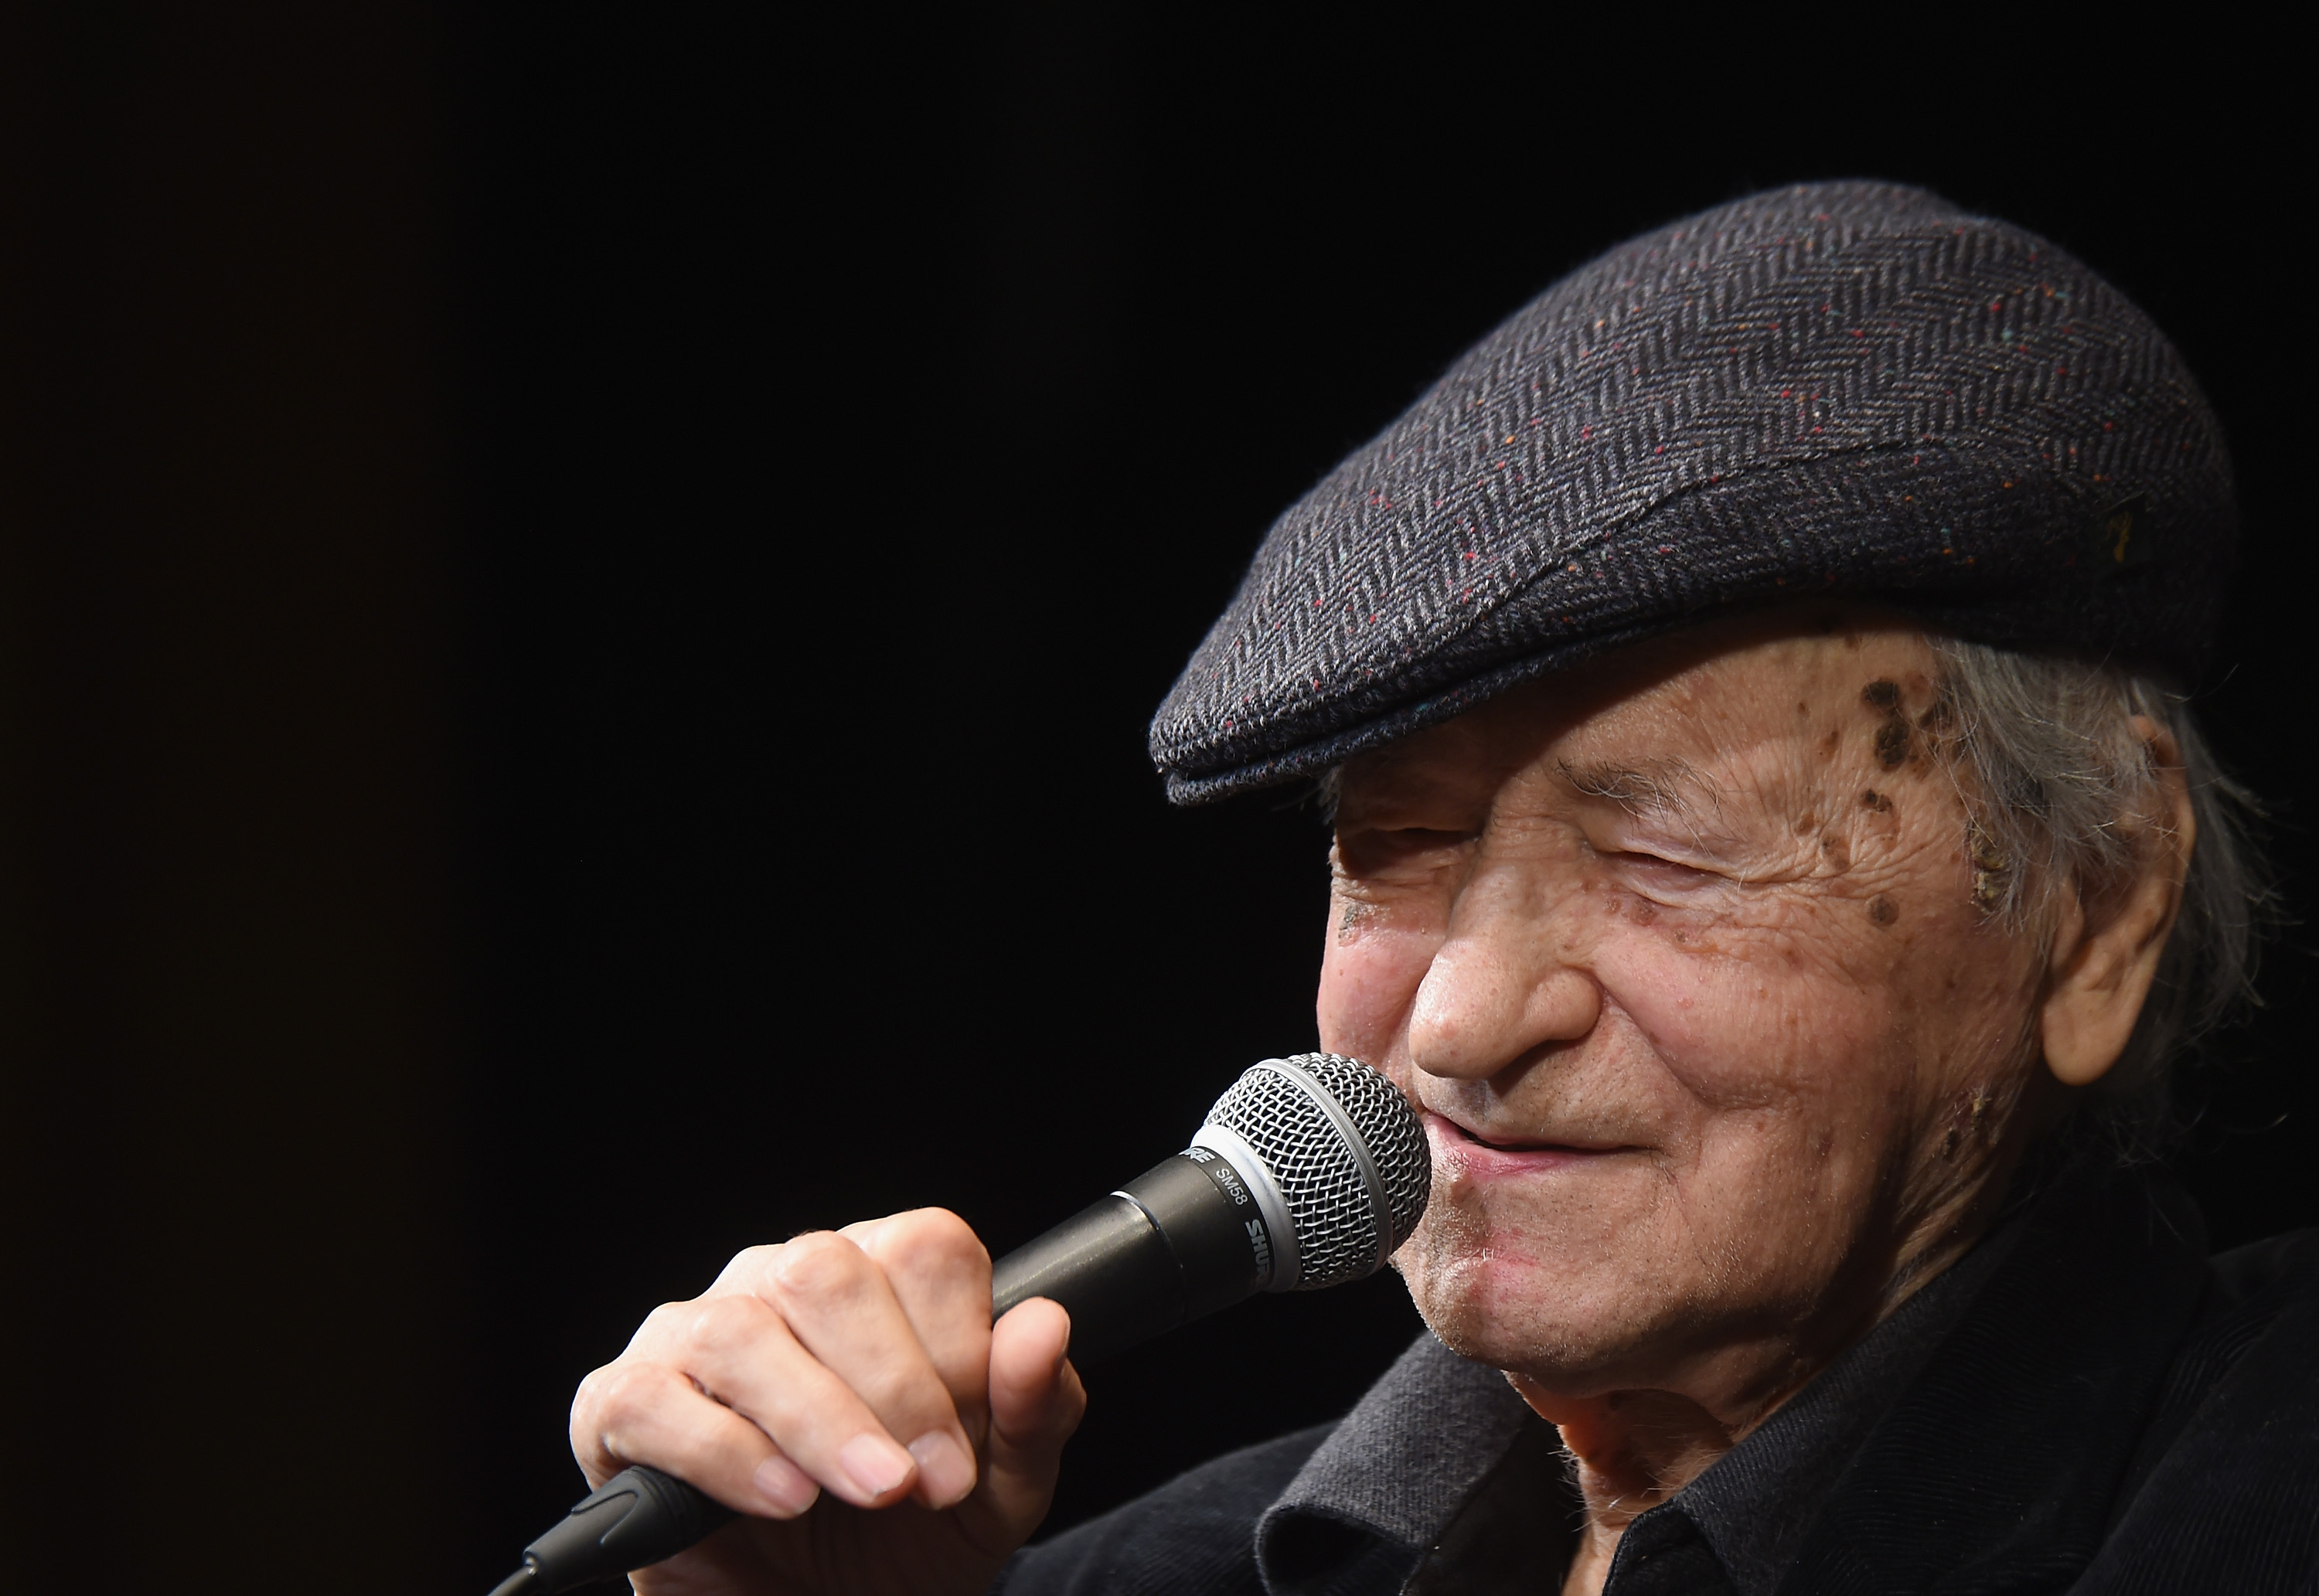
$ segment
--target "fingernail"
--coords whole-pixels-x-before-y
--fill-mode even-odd
[[[785,1457],[776,1455],[762,1461],[753,1473],[753,1484],[779,1517],[796,1517],[812,1505],[819,1492],[818,1484]]]
[[[943,1429],[922,1435],[907,1447],[919,1468],[922,1492],[930,1507],[946,1508],[963,1499],[975,1487],[976,1469],[973,1460],[952,1434]]]
[[[888,1438],[866,1433],[849,1440],[836,1456],[840,1468],[866,1497],[883,1496],[897,1488],[909,1476],[913,1465],[910,1456]]]

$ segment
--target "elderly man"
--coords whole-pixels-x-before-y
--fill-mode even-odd
[[[912,1213],[743,1253],[702,1298],[659,1310],[574,1404],[574,1449],[592,1481],[641,1460],[687,1476],[745,1516],[697,1550],[636,1577],[639,1591],[1374,1592],[2309,1591],[2319,1576],[2319,1247],[2297,1235],[2209,1260],[2195,1209],[2145,1159],[2165,1134],[2169,1064],[2246,988],[2260,887],[2236,806],[2181,696],[2208,655],[2235,534],[2228,465],[2214,417],[2162,336],[2085,266],[2023,231],[1907,189],[1837,184],[1754,197],[1629,243],[1548,291],[1284,516],[1154,724],[1153,750],[1180,802],[1316,778],[1334,807],[1333,885],[1318,1001],[1321,1044],[1385,1069],[1421,1110],[1436,1162],[1431,1206],[1395,1260],[1430,1330],[1342,1422],[1235,1454],[1029,1551],[1084,1400],[1060,1307],[1034,1300],[990,1325],[988,1255],[956,1218]]]

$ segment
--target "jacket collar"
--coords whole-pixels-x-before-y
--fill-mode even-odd
[[[2127,1175],[2094,1173],[2062,1180],[2028,1208],[2008,1253],[1828,1496],[1780,1591],[1986,1591],[2061,1586],[2092,1561],[2177,1348],[2197,1315],[2208,1277],[2204,1226],[2193,1203],[2170,1178],[2147,1170]]]
[[[1495,1369],[1461,1358],[1429,1332],[1421,1335],[1320,1447],[1258,1524],[1256,1546],[1259,1572],[1271,1596],[1348,1596],[1350,1592],[1399,1591],[1431,1546],[1500,1466],[1524,1429],[1546,1429]]]
[[[2203,1228],[2189,1200],[2162,1177],[2095,1173],[2062,1179],[2025,1204],[2015,1221],[1888,1321],[1682,1495],[1637,1519],[1623,1539],[1605,1596],[1650,1590],[1823,1591],[1996,1591],[2051,1583],[2090,1562],[2176,1347],[2196,1312],[2206,1276]],[[1363,1398],[1258,1523],[1259,1572],[1273,1596],[1354,1596],[1354,1592],[1531,1588],[1568,1556],[1577,1499],[1561,1467],[1557,1436],[1520,1401],[1498,1371],[1459,1358],[1428,1333]],[[1762,1519],[1775,1515],[1798,1528],[1767,1535]]]

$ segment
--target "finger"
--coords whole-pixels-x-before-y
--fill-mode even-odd
[[[862,1508],[889,1506],[918,1483],[923,1465],[880,1419],[866,1395],[799,1340],[776,1305],[757,1295],[723,1294],[687,1303],[690,1319],[678,1366],[714,1399],[758,1426],[788,1457],[836,1496]],[[955,1431],[947,1396],[889,1296],[885,1319],[855,1325],[864,1342],[863,1355],[894,1383],[916,1386],[903,1410],[936,1410]],[[943,1447],[920,1450],[961,1456],[957,1440],[946,1438]],[[926,1425],[901,1431],[921,1438]],[[837,1246],[861,1258],[857,1249],[839,1240]]]
[[[844,1228],[839,1234],[854,1242],[883,1273],[913,1330],[951,1395],[953,1406],[975,1445],[979,1446],[987,1428],[987,1394],[990,1338],[991,1263],[988,1252],[965,1222],[944,1209],[924,1209]]]
[[[918,1497],[929,1508],[947,1508],[971,1492],[978,1476],[974,1442],[965,1430],[946,1384],[882,1269],[854,1242],[834,1232],[799,1238],[783,1248],[767,1283],[767,1294],[799,1344],[861,1398],[888,1434],[904,1440],[919,1473]],[[979,1318],[988,1337],[988,1296],[979,1307],[963,1310],[970,1321]],[[946,1329],[941,1339],[952,1343],[960,1332]],[[786,1447],[789,1438],[776,1429],[775,1438]]]
[[[678,1370],[660,1364],[619,1363],[595,1371],[581,1384],[570,1423],[573,1450],[591,1489],[632,1464],[646,1464],[687,1481],[736,1511],[773,1519],[795,1518],[811,1505],[820,1492],[817,1484],[780,1452],[759,1426],[705,1395]]]
[[[996,1520],[995,1544],[1019,1544],[1043,1519],[1055,1487],[1062,1449],[1084,1416],[1087,1398],[1077,1372],[1066,1358],[1070,1323],[1064,1309],[1043,1297],[1019,1304],[994,1326],[989,1374],[991,1423],[983,1487],[976,1502]]]

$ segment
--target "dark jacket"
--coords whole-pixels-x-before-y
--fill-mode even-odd
[[[1605,1596],[1948,1592],[2319,1594],[2319,1231],[2287,1235],[2208,1260],[2196,1207],[2163,1176],[2080,1176],[2054,1183],[1673,1500],[1635,1519],[1620,1544]],[[1004,1596],[1385,1596],[1390,1592],[1558,1591],[1580,1509],[1553,1431],[1518,1401],[1497,1373],[1457,1359],[1425,1336],[1344,1420],[1231,1455],[1017,1556],[998,1582]]]

